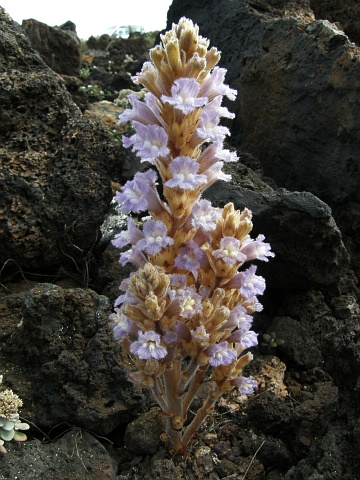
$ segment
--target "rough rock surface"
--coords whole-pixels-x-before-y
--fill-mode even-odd
[[[352,42],[354,42],[359,45],[360,43],[360,3],[356,0],[310,0],[311,7],[317,19],[326,19],[334,23],[338,24],[341,29],[346,33]]]
[[[168,27],[185,14],[199,25],[201,33],[222,52],[221,64],[228,69],[228,83],[239,91],[236,102],[232,102],[231,109],[237,116],[231,124],[231,143],[241,150],[252,154],[261,161],[265,174],[273,178],[282,187],[292,190],[311,192],[329,205],[340,228],[358,274],[360,262],[360,199],[359,195],[360,173],[360,138],[358,134],[360,119],[358,79],[360,75],[360,51],[341,30],[327,20],[315,20],[308,1],[289,2],[284,0],[263,1],[257,0],[208,2],[208,1],[174,0],[168,14]],[[352,18],[351,11],[347,10],[348,18]]]
[[[6,376],[6,380],[17,389],[21,389],[21,396],[26,399],[22,414],[41,429],[49,429],[63,422],[88,429],[99,435],[107,435],[121,423],[125,423],[140,407],[144,400],[139,390],[126,380],[127,372],[122,362],[121,349],[113,339],[108,326],[108,317],[111,307],[107,298],[87,289],[64,289],[54,285],[42,283],[27,292],[9,295],[1,299],[1,334],[0,369]]]
[[[91,434],[75,427],[55,442],[43,442],[36,440],[19,445],[11,444],[8,449],[8,455],[1,459],[0,480],[19,479],[35,480],[41,478],[45,480],[53,478],[57,480],[67,480],[71,478],[75,480],[117,480],[116,468],[104,446]]]
[[[121,169],[121,149],[112,142],[106,129],[97,122],[83,119],[59,76],[49,69],[31,47],[25,35],[4,11],[0,8],[0,27],[2,38],[0,49],[0,117],[1,121],[0,138],[1,169],[0,174],[0,230],[2,237],[0,265],[17,270],[49,269],[65,264],[82,276],[91,262],[93,249],[100,237],[100,228],[111,199],[111,181]]]
[[[28,37],[33,48],[39,53],[41,57],[48,66],[57,73],[69,76],[79,76],[81,60],[80,45],[80,39],[77,37],[75,24],[68,22],[59,27],[51,27],[34,19],[30,19],[22,21],[22,28]]]
[[[124,436],[124,446],[135,454],[142,455],[154,454],[159,448],[161,444],[160,436],[164,432],[165,426],[165,418],[160,416],[157,407],[139,416],[127,425]]]

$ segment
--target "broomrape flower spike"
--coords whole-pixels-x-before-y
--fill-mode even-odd
[[[241,394],[250,395],[256,390],[256,380],[243,374],[244,367],[252,360],[252,354],[246,350],[258,344],[257,334],[251,330],[252,314],[263,310],[258,298],[265,290],[265,279],[255,274],[257,267],[247,262],[259,260],[265,261],[274,256],[263,235],[251,239],[251,213],[247,208],[240,212],[230,203],[221,208],[214,208],[209,201],[201,198],[202,193],[217,180],[229,181],[231,177],[222,171],[223,163],[238,161],[236,154],[223,148],[224,138],[231,132],[220,124],[221,117],[234,118],[222,104],[223,96],[234,101],[237,92],[224,83],[226,70],[217,66],[221,55],[215,47],[209,49],[209,41],[199,35],[198,28],[190,19],[183,18],[161,37],[161,43],[150,51],[150,62],[146,62],[134,80],[149,90],[143,103],[132,94],[129,99],[132,107],[120,115],[119,122],[132,121],[136,132],[129,138],[123,137],[124,146],[133,149],[143,162],[148,162],[153,167],[145,172],[139,172],[115,195],[121,210],[129,215],[149,212],[142,229],[129,216],[128,229],[115,237],[113,244],[120,248],[131,245],[120,257],[120,264],[133,263],[138,269],[119,287],[124,293],[116,299],[114,312],[110,316],[110,324],[115,336],[135,366],[128,379],[149,388],[155,400],[168,420],[164,440],[172,454],[182,453],[221,395],[237,388]],[[192,420],[187,424],[187,414],[200,387],[208,389],[208,395]],[[162,183],[161,196],[157,190],[157,182]]]

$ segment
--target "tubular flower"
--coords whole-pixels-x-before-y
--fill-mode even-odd
[[[109,326],[113,328],[115,340],[118,340],[125,336],[129,334],[132,326],[132,321],[121,313],[121,309],[115,308],[115,312],[108,317],[111,322]]]
[[[193,190],[200,184],[206,183],[207,179],[206,175],[201,175],[197,174],[199,168],[199,164],[193,159],[189,157],[176,157],[171,163],[169,168],[172,175],[172,178],[165,183],[166,186],[173,188],[178,187],[184,190]]]
[[[167,229],[165,224],[161,221],[150,219],[146,221],[143,227],[143,238],[137,242],[137,248],[140,249],[151,255],[154,255],[161,251],[165,247],[174,243],[174,241],[171,237],[167,236]]]
[[[195,204],[192,210],[191,219],[191,225],[194,227],[200,227],[206,231],[213,231],[216,227],[216,222],[220,216],[219,210],[214,208],[208,200],[201,200],[196,204]]]
[[[256,380],[253,379],[253,377],[248,377],[248,378],[240,376],[233,380],[232,381],[233,385],[238,388],[240,393],[244,395],[249,395],[253,394],[258,385],[257,384]]]
[[[123,137],[123,145],[127,148],[133,146],[132,150],[137,152],[137,155],[141,158],[141,162],[147,161],[154,164],[156,157],[165,156],[170,152],[167,146],[168,138],[166,131],[163,127],[156,125],[145,125],[137,121],[133,122],[136,127],[136,134],[130,137]]]
[[[120,249],[129,244],[135,245],[138,241],[144,237],[144,236],[140,229],[137,228],[133,219],[128,217],[127,226],[128,224],[128,231],[123,231],[116,235],[112,243],[115,246]]]
[[[175,259],[174,265],[181,270],[187,270],[197,277],[197,271],[202,265],[206,260],[206,255],[202,249],[192,240],[179,249],[179,255]]]
[[[149,97],[153,94],[148,93],[146,99],[146,103],[140,101],[136,94],[130,94],[128,98],[130,103],[132,107],[131,109],[126,109],[119,117],[118,125],[119,124],[129,121],[137,121],[149,125],[156,124],[161,122],[161,118],[159,118],[158,110],[154,109],[152,101],[155,96]]]
[[[207,97],[198,97],[200,87],[198,83],[195,79],[191,78],[178,78],[174,83],[171,89],[171,96],[162,95],[161,100],[170,104],[176,109],[181,110],[185,114],[192,112],[195,108],[203,106],[207,101]]]
[[[152,358],[159,360],[163,359],[167,354],[166,348],[160,345],[160,335],[152,331],[148,331],[143,334],[140,330],[139,333],[138,340],[134,342],[130,345],[130,352],[138,357],[139,359],[148,360]]]
[[[273,257],[275,256],[271,249],[270,244],[263,242],[265,238],[264,235],[259,234],[255,241],[249,237],[245,240],[242,245],[241,250],[246,256],[248,261],[257,259],[268,262],[268,257]]]
[[[219,258],[225,262],[231,265],[235,263],[242,263],[248,258],[240,250],[240,242],[238,239],[231,237],[223,237],[220,242],[220,248],[212,252],[215,258]]]
[[[120,115],[119,122],[132,121],[135,133],[123,139],[123,145],[135,151],[142,161],[153,164],[149,170],[137,173],[116,195],[121,211],[127,214],[148,211],[138,224],[129,217],[126,231],[118,233],[112,242],[118,249],[130,244],[130,249],[120,253],[120,266],[132,263],[138,269],[120,284],[122,294],[115,300],[115,309],[109,318],[114,334],[134,367],[128,377],[129,381],[146,386],[168,420],[166,424],[166,444],[173,454],[184,451],[199,427],[222,394],[237,388],[241,394],[252,395],[257,387],[255,379],[243,377],[243,369],[253,358],[248,349],[257,345],[257,333],[252,330],[252,314],[263,309],[257,297],[265,290],[265,278],[256,275],[256,265],[244,269],[243,264],[250,261],[267,261],[274,256],[263,235],[251,239],[252,215],[248,209],[237,210],[231,202],[222,208],[213,207],[209,200],[201,198],[202,193],[217,181],[231,181],[231,176],[223,171],[224,163],[238,161],[237,153],[224,148],[224,141],[231,131],[220,123],[222,118],[232,119],[234,115],[223,104],[223,96],[235,101],[236,91],[224,83],[226,70],[217,66],[221,55],[215,47],[209,48],[210,41],[200,36],[198,27],[189,19],[183,18],[162,36],[160,44],[150,50],[150,61],[145,62],[140,73],[133,80],[148,90],[143,103],[134,93],[129,98],[131,106]],[[209,392],[192,420],[187,422],[187,414],[200,388]]]
[[[228,365],[232,363],[237,357],[236,351],[230,348],[227,342],[221,342],[223,343],[213,345],[209,347],[205,352],[211,356],[209,362],[213,367],[217,367],[221,365]]]

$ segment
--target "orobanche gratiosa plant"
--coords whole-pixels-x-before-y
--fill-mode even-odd
[[[131,147],[144,162],[149,162],[154,168],[136,174],[115,196],[125,214],[147,212],[142,228],[129,216],[127,230],[116,235],[113,244],[119,248],[132,245],[120,255],[120,265],[130,262],[138,268],[119,287],[124,293],[115,302],[115,312],[109,317],[115,336],[136,366],[129,376],[130,381],[147,386],[167,419],[165,440],[172,453],[183,452],[191,439],[220,396],[236,387],[243,394],[252,394],[257,385],[255,379],[242,376],[243,369],[252,359],[252,354],[246,351],[257,344],[257,334],[251,330],[252,314],[263,309],[257,298],[265,290],[265,279],[256,275],[256,265],[245,266],[251,260],[266,260],[273,255],[262,234],[253,240],[249,234],[252,228],[251,213],[247,208],[238,212],[230,202],[221,209],[213,207],[209,201],[201,198],[202,193],[218,179],[228,181],[231,177],[222,171],[224,162],[237,162],[236,154],[223,148],[223,141],[229,130],[219,124],[221,117],[234,118],[222,104],[223,95],[234,101],[237,92],[224,84],[225,69],[216,67],[221,55],[216,48],[208,49],[209,41],[198,34],[198,27],[189,19],[183,18],[161,37],[161,43],[150,51],[150,60],[134,79],[148,90],[142,103],[135,94],[128,95],[131,106],[120,115],[119,123],[131,121],[136,131],[131,137],[123,137],[124,147]],[[191,420],[186,421],[189,408],[200,387],[207,390],[207,396]]]

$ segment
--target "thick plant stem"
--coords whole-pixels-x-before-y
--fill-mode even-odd
[[[171,449],[175,451],[178,450],[181,440],[181,433],[184,421],[182,403],[182,398],[177,392],[180,379],[181,369],[181,360],[175,360],[173,363],[172,368],[168,368],[163,375],[165,390],[165,397],[168,408],[167,414],[168,418],[166,428],[166,433],[168,437],[168,442]]]
[[[185,372],[183,372],[183,377],[180,381],[178,388],[178,394],[181,395],[185,392],[189,384],[192,380],[197,371],[197,370],[199,366],[196,357],[193,357],[189,363]]]
[[[212,411],[217,400],[221,395],[220,393],[216,394],[213,392],[211,392],[200,409],[197,412],[194,418],[191,422],[186,428],[184,433],[181,439],[181,445],[180,449],[185,449],[192,437],[197,431],[200,426],[203,422],[208,414]]]
[[[157,376],[155,379],[155,383],[153,387],[151,387],[151,391],[154,399],[158,404],[162,411],[165,413],[168,411],[168,407],[165,400],[164,396],[163,387],[161,381]]]
[[[184,397],[182,404],[182,414],[185,418],[186,417],[189,407],[195,396],[197,390],[201,384],[203,380],[205,374],[208,367],[207,365],[199,367],[199,368],[192,380],[190,384],[189,388],[185,394]]]

